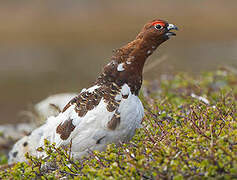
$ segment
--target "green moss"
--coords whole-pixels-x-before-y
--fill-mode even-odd
[[[6,164],[8,160],[7,159],[6,155],[4,154],[0,154],[0,165]]]
[[[190,77],[189,75],[181,74],[167,79],[160,82],[160,89],[154,91],[146,97],[142,94],[140,96],[145,108],[145,117],[143,123],[143,128],[139,129],[131,141],[127,144],[109,145],[106,152],[90,152],[90,156],[78,161],[69,156],[70,148],[66,149],[58,148],[46,141],[45,146],[41,151],[44,151],[50,156],[43,160],[27,155],[29,163],[19,163],[10,169],[6,169],[0,173],[0,177],[4,179],[12,178],[19,179],[37,178],[48,179],[55,179],[66,176],[69,178],[82,179],[125,179],[129,178],[134,179],[150,179],[163,178],[180,180],[189,178],[196,179],[230,179],[237,178],[237,122],[236,115],[237,79],[236,75],[225,70],[210,73],[206,73],[197,78]],[[208,99],[209,103],[202,101],[199,97],[204,97]],[[197,97],[191,97],[192,92]],[[51,169],[46,167],[50,165]]]

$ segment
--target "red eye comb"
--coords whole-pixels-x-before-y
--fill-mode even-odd
[[[158,24],[164,27],[165,26],[165,22],[161,21],[156,21],[151,24],[154,26]]]

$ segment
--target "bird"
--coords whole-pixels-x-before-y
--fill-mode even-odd
[[[58,115],[49,117],[45,123],[36,129],[32,131],[30,135],[24,137],[15,143],[12,149],[9,153],[8,163],[11,164],[17,162],[27,161],[25,157],[25,153],[39,157],[46,157],[45,153],[36,150],[44,146],[44,140],[46,139],[57,147],[70,146],[73,159],[79,159],[87,155],[92,150],[104,151],[109,143],[128,142],[134,136],[136,129],[141,127],[141,123],[144,116],[144,109],[138,95],[142,84],[142,74],[144,65],[148,57],[156,50],[159,45],[177,34],[173,31],[179,29],[173,24],[169,24],[166,20],[155,19],[145,24],[134,40],[114,51],[109,63],[105,65],[101,73],[92,85],[88,88],[83,90],[75,97],[70,100]]]

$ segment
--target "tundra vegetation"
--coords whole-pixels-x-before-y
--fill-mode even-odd
[[[236,71],[223,68],[214,72],[204,73],[198,77],[194,77],[189,74],[182,74],[162,76],[160,82],[146,82],[143,89],[140,94],[145,110],[145,115],[141,128],[137,130],[136,134],[129,143],[110,144],[105,152],[95,152],[89,151],[89,156],[77,161],[71,157],[70,151],[70,147],[63,148],[58,147],[45,140],[45,147],[38,149],[47,153],[48,157],[44,159],[33,157],[27,154],[28,162],[18,163],[10,167],[6,165],[7,159],[3,154],[0,162],[2,166],[0,173],[0,178],[5,179],[56,179],[64,177],[71,179],[128,179],[155,179],[159,178],[164,179],[232,179],[237,178],[237,110],[237,78]]]

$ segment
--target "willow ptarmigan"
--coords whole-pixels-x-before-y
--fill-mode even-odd
[[[142,30],[133,41],[117,50],[111,58],[111,62],[104,67],[103,71],[91,87],[83,91],[77,96],[68,102],[61,113],[55,117],[49,117],[46,123],[32,132],[31,135],[24,137],[17,142],[9,154],[9,163],[21,161],[25,161],[24,153],[28,152],[33,155],[40,156],[45,156],[45,154],[35,149],[44,145],[44,139],[47,139],[51,142],[55,142],[57,146],[68,146],[71,142],[71,151],[74,158],[79,158],[83,155],[87,154],[88,149],[93,150],[104,150],[109,143],[116,143],[120,141],[125,142],[131,139],[135,132],[136,128],[140,127],[141,121],[144,115],[143,105],[139,99],[138,94],[142,84],[142,73],[144,64],[146,60],[156,49],[160,45],[171,37],[176,34],[170,30],[177,30],[177,27],[162,20],[153,20],[145,25]]]

